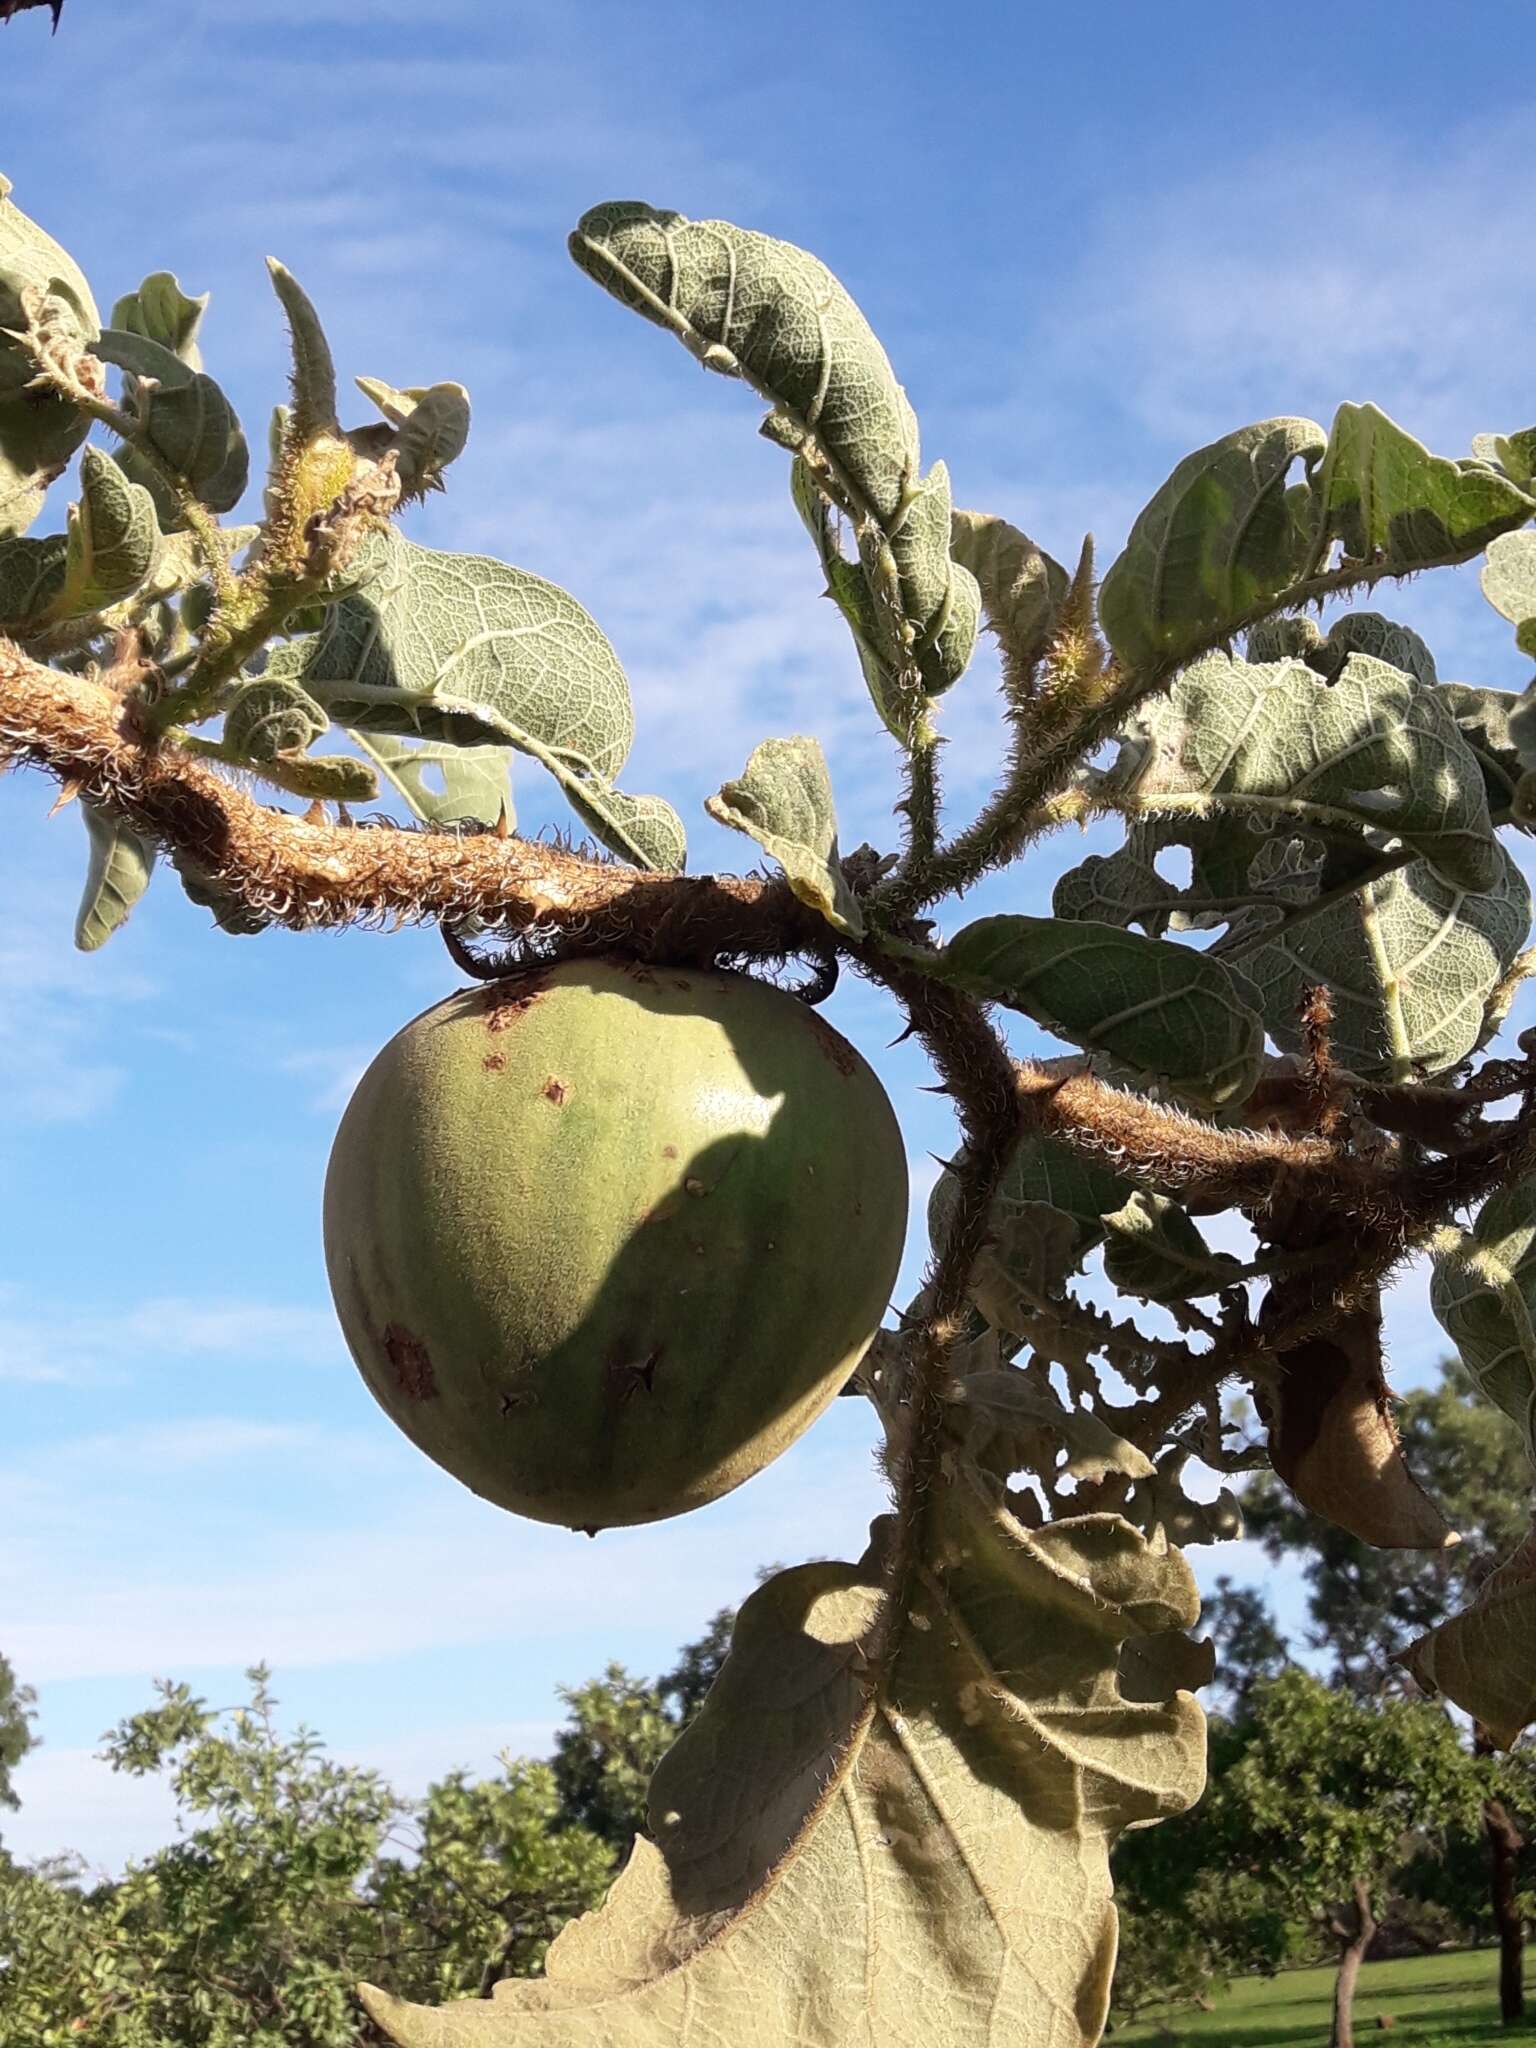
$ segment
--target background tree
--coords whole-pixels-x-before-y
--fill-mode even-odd
[[[14,1769],[38,1742],[35,1727],[36,1694],[33,1688],[20,1684],[8,1660],[0,1654],[0,1804],[15,1811],[20,1803],[11,1779]]]

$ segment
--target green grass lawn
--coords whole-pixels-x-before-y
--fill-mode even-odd
[[[1355,2005],[1357,2043],[1380,2042],[1398,2048],[1507,2048],[1507,2044],[1536,2042],[1536,2019],[1507,2030],[1499,2024],[1497,2004],[1497,1953],[1491,1950],[1365,1965]],[[1327,2048],[1334,1972],[1325,1968],[1289,1971],[1273,1979],[1242,1981],[1208,2013],[1177,2010],[1116,2031],[1110,2038],[1114,2048],[1180,2048],[1186,2043],[1225,2048]],[[1396,2026],[1387,2032],[1377,2028],[1377,2015],[1394,2015]]]

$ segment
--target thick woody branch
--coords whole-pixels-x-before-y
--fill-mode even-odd
[[[751,878],[653,875],[517,837],[322,824],[262,805],[210,766],[168,743],[146,744],[133,727],[128,705],[111,672],[101,679],[65,675],[33,661],[0,637],[0,767],[12,761],[36,766],[162,846],[254,914],[294,929],[475,918],[499,930],[582,936],[583,943],[675,958],[779,958],[826,951],[828,926],[781,883]]]

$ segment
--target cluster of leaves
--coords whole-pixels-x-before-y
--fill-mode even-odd
[[[496,2010],[428,2013],[374,1993],[369,2008],[401,2044],[532,2038],[641,2044],[692,2022],[763,2043],[910,2039],[902,1953],[942,1995],[947,2041],[1097,2039],[1115,1942],[1107,1856],[1120,1831],[1188,1806],[1203,1780],[1197,1598],[1177,1545],[1235,1533],[1235,1502],[1185,1489],[1189,1459],[1234,1472],[1264,1456],[1301,1501],[1371,1544],[1439,1549],[1448,1531],[1401,1458],[1383,1373],[1379,1287],[1398,1262],[1434,1240],[1437,1306],[1480,1390],[1536,1444],[1536,1214],[1529,1195],[1536,1054],[1474,1069],[1531,964],[1529,892],[1506,841],[1536,828],[1532,695],[1443,682],[1419,637],[1369,608],[1316,623],[1323,602],[1485,554],[1484,591],[1536,653],[1536,430],[1481,438],[1466,458],[1436,456],[1369,404],[1244,427],[1187,457],[1153,496],[1097,588],[1091,545],[1070,573],[1003,518],[956,509],[945,464],[924,468],[915,413],[860,309],[815,257],[765,235],[624,201],[586,214],[570,253],[600,287],[768,402],[765,436],[791,456],[791,495],[905,778],[903,851],[843,862],[826,759],[807,735],[768,738],[706,807],[778,864],[823,944],[897,992],[960,1106],[964,1145],[934,1202],[931,1280],[859,1373],[886,1429],[896,1499],[862,1559],[785,1572],[747,1602],[720,1685],[651,1782],[651,1830],[602,1912],[560,1938],[540,1986],[504,1985]],[[509,756],[539,760],[589,831],[630,870],[682,868],[683,827],[668,804],[618,789],[633,722],[618,658],[577,601],[523,569],[418,547],[389,522],[461,452],[470,419],[462,387],[360,385],[383,421],[344,430],[329,349],[310,300],[273,265],[293,344],[293,398],[275,415],[262,519],[230,529],[248,464],[239,422],[196,354],[202,306],[158,273],[101,325],[84,278],[50,239],[4,200],[0,238],[0,642],[61,677],[106,675],[154,760],[214,761],[315,806],[372,801],[383,778],[428,827],[510,826]],[[1536,1712],[1536,1551],[1528,1541],[1409,1655],[1413,1669],[1508,1741]],[[985,624],[999,640],[1009,744],[996,792],[970,824],[944,837],[937,719]],[[941,937],[922,915],[1070,818],[1120,820],[1124,843],[1063,877],[1050,915],[985,916]],[[107,803],[83,796],[94,845],[81,940],[100,942],[148,878],[147,810],[120,776]],[[180,879],[231,930],[257,927],[284,899],[179,851]],[[97,423],[118,439],[115,459],[87,449],[68,533],[31,539],[43,492]],[[1052,1067],[1014,1068],[984,1012],[1022,1014],[1073,1049]],[[1123,1293],[1168,1312],[1175,1336],[1095,1308],[1077,1282],[1089,1257]],[[1239,1376],[1254,1389],[1268,1442],[1233,1441],[1218,1389]],[[1251,1261],[1215,1249],[1201,1225],[1230,1211],[1252,1229]],[[520,930],[554,907],[533,892],[489,911]],[[28,727],[0,722],[0,747],[54,762]],[[757,958],[816,948],[770,930]],[[1507,1180],[1464,1232],[1449,1222]],[[184,812],[154,814],[173,851]],[[334,726],[355,751],[312,751]],[[1513,1125],[1485,1112],[1520,1095]]]

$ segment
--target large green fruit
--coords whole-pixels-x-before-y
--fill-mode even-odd
[[[651,1521],[704,1505],[745,1481],[794,1441],[840,1389],[879,1325],[897,1272],[906,1222],[907,1176],[900,1131],[879,1080],[853,1047],[800,1001],[745,977],[589,960],[460,992],[417,1018],[382,1050],[360,1083],[337,1133],[325,1191],[325,1242],[331,1284],[346,1339],[374,1395],[417,1446],[481,1495],[523,1515],[586,1529]]]

